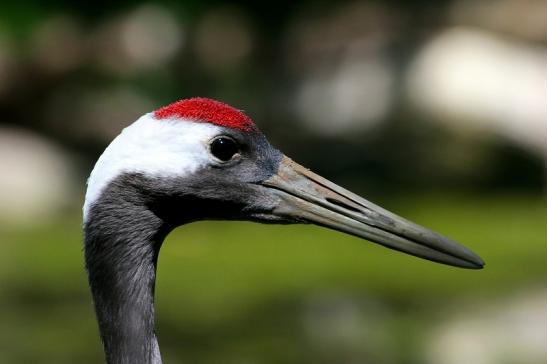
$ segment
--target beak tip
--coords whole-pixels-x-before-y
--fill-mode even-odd
[[[475,256],[473,260],[469,261],[470,265],[466,268],[477,270],[483,269],[484,268],[486,264],[480,257],[476,256]]]

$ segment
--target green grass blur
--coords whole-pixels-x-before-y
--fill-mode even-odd
[[[542,282],[547,273],[546,256],[547,216],[547,205],[541,197],[447,197],[440,194],[408,199],[394,199],[385,207],[466,244],[482,256],[487,264],[483,271],[460,270],[412,258],[342,234],[311,226],[276,226],[231,222],[200,222],[181,227],[168,237],[160,256],[156,291],[158,334],[165,363],[340,363],[344,362],[421,363],[429,329],[441,318],[456,307],[472,307],[477,303],[496,300]],[[73,213],[49,223],[36,222],[33,226],[2,227],[0,252],[0,363],[98,363],[103,358],[83,265],[79,214]]]

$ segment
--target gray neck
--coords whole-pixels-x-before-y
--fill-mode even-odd
[[[131,192],[127,185],[115,183],[105,190],[100,200],[93,206],[84,225],[86,265],[100,331],[108,364],[130,364],[134,363],[153,364],[161,363],[159,349],[154,330],[154,293],[157,259],[160,247],[168,231],[163,221],[146,207],[146,203],[135,190]]]
[[[187,176],[183,179],[177,178],[152,178],[136,173],[122,174],[109,183],[103,190],[100,197],[88,208],[84,226],[86,267],[108,364],[161,363],[158,346],[154,331],[154,290],[157,259],[161,245],[166,235],[175,227],[198,219],[239,218],[252,216],[253,209],[260,212],[272,207],[258,204],[249,206],[247,200],[255,191],[249,183],[244,190],[242,183],[234,183],[234,176],[228,175],[219,177],[213,169],[201,171],[194,176]],[[250,180],[258,179],[259,173],[249,172]],[[263,198],[262,193],[256,198]]]

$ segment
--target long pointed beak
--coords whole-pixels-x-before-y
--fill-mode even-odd
[[[275,215],[306,223],[311,223],[357,236],[382,245],[388,248],[440,263],[464,268],[479,269],[484,266],[483,260],[469,249],[458,243],[396,215],[327,180],[296,163],[285,156],[280,165],[277,173],[262,183],[266,187],[275,189],[281,200],[273,212]]]

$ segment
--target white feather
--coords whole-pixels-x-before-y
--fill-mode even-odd
[[[143,116],[122,131],[105,150],[98,160],[87,182],[87,189],[83,211],[83,216],[85,221],[90,208],[94,202],[98,200],[108,183],[124,172],[141,172],[147,175],[160,177],[181,176],[192,173],[203,166],[214,162],[208,148],[208,142],[222,131],[220,127],[210,124],[178,119],[166,119],[156,120],[151,112]]]

